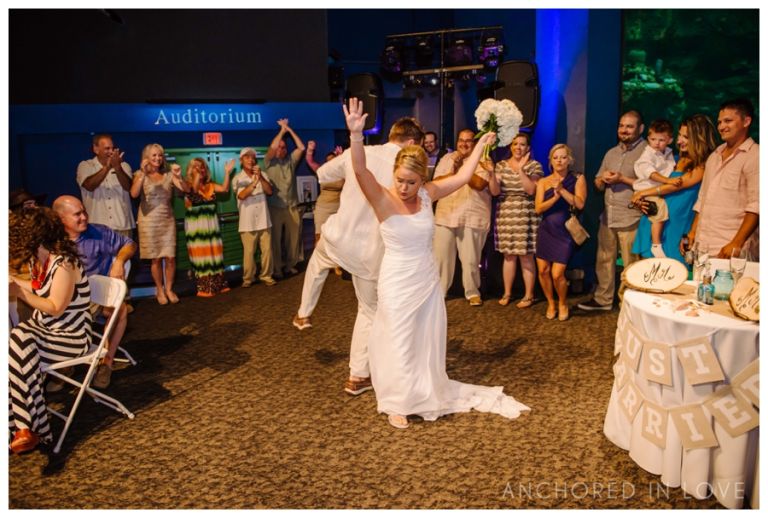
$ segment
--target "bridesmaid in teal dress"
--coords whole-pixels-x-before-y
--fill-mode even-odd
[[[669,219],[665,224],[662,239],[662,247],[666,256],[684,262],[679,247],[682,236],[690,226],[695,215],[692,209],[697,198],[707,158],[716,147],[715,128],[712,122],[706,115],[697,114],[683,120],[679,128],[677,142],[680,156],[675,169],[670,178],[683,177],[681,186],[666,185],[660,186],[660,194],[665,198],[669,213]],[[632,251],[643,257],[651,257],[651,225],[645,214],[640,221]],[[642,206],[641,200],[646,196],[657,195],[657,188],[652,188],[634,193],[632,201]]]

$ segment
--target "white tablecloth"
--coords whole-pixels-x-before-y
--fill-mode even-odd
[[[672,487],[681,487],[689,494],[699,499],[706,498],[710,490],[722,504],[729,508],[742,508],[744,496],[751,497],[752,508],[759,506],[756,471],[759,427],[734,438],[713,419],[713,430],[720,446],[712,448],[702,448],[685,451],[672,419],[668,419],[666,447],[662,448],[649,441],[642,435],[640,410],[631,424],[619,406],[619,392],[614,384],[604,424],[604,433],[614,444],[628,451],[631,458],[642,468],[660,476],[663,483]],[[640,334],[653,341],[671,344],[707,335],[718,358],[727,382],[759,356],[759,325],[752,323],[707,312],[699,317],[685,316],[684,312],[671,312],[668,305],[659,304],[658,295],[627,290],[624,295],[620,319],[627,318]],[[721,383],[708,383],[692,386],[685,381],[681,364],[673,354],[672,369],[672,387],[644,379],[642,360],[637,371],[630,371],[630,377],[646,399],[667,408],[703,402]],[[756,264],[752,263],[745,274],[758,278]],[[723,266],[714,260],[714,267],[727,268],[727,260]]]

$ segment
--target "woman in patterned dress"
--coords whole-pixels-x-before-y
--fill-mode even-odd
[[[229,291],[224,275],[223,241],[221,235],[216,207],[216,194],[229,192],[230,185],[230,174],[235,166],[235,159],[228,161],[225,165],[224,182],[220,184],[212,182],[209,167],[203,158],[193,158],[187,167],[186,180],[190,188],[185,194],[186,214],[184,224],[188,253],[196,283],[198,297],[210,297]]]
[[[510,143],[511,158],[496,163],[495,173],[501,187],[501,200],[497,210],[496,228],[497,236],[497,244],[496,249],[504,255],[503,271],[504,294],[498,303],[504,306],[508,305],[511,299],[512,287],[516,273],[516,266],[519,258],[525,289],[525,296],[515,305],[519,308],[531,307],[533,301],[536,273],[534,256],[537,231],[540,219],[534,208],[534,197],[536,190],[536,183],[543,175],[543,169],[539,162],[530,158],[530,135],[520,132]]]
[[[156,287],[156,297],[159,304],[177,303],[179,299],[173,290],[176,267],[175,255],[176,251],[176,229],[172,206],[173,187],[183,191],[188,189],[181,178],[181,167],[174,163],[169,174],[163,148],[157,143],[146,145],[142,152],[142,160],[140,169],[134,176],[130,193],[133,198],[141,198],[138,214],[138,225],[140,252],[141,259],[150,259],[152,277]]]
[[[46,406],[40,362],[52,363],[78,357],[87,352],[91,342],[90,288],[75,243],[69,239],[57,214],[48,208],[26,208],[9,216],[9,262],[12,270],[21,271],[29,267],[31,281],[23,280],[11,275],[9,281],[9,295],[22,300],[34,309],[32,316],[11,330],[9,341],[9,408],[10,448],[15,454],[33,450],[39,442],[48,443],[53,439]]]

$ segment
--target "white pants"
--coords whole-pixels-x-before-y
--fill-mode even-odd
[[[376,312],[377,302],[377,281],[364,279],[354,275],[352,278],[358,303],[358,311],[353,331],[350,349],[350,376],[369,377],[370,373],[368,362],[368,343],[373,320]],[[325,240],[321,237],[308,263],[303,284],[301,304],[297,316],[304,318],[312,314],[318,302],[324,284],[331,269],[335,268],[336,264],[328,256],[325,247]]]
[[[451,228],[436,224],[434,234],[433,247],[444,295],[446,295],[453,281],[457,251],[462,268],[462,282],[464,290],[465,298],[480,296],[480,272],[479,267],[483,248],[489,231],[465,227]]]

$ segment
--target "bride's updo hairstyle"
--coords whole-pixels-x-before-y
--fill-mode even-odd
[[[393,171],[397,171],[398,167],[402,167],[410,171],[419,175],[425,184],[428,180],[428,159],[425,151],[420,145],[409,145],[402,148],[398,153],[396,157]]]

